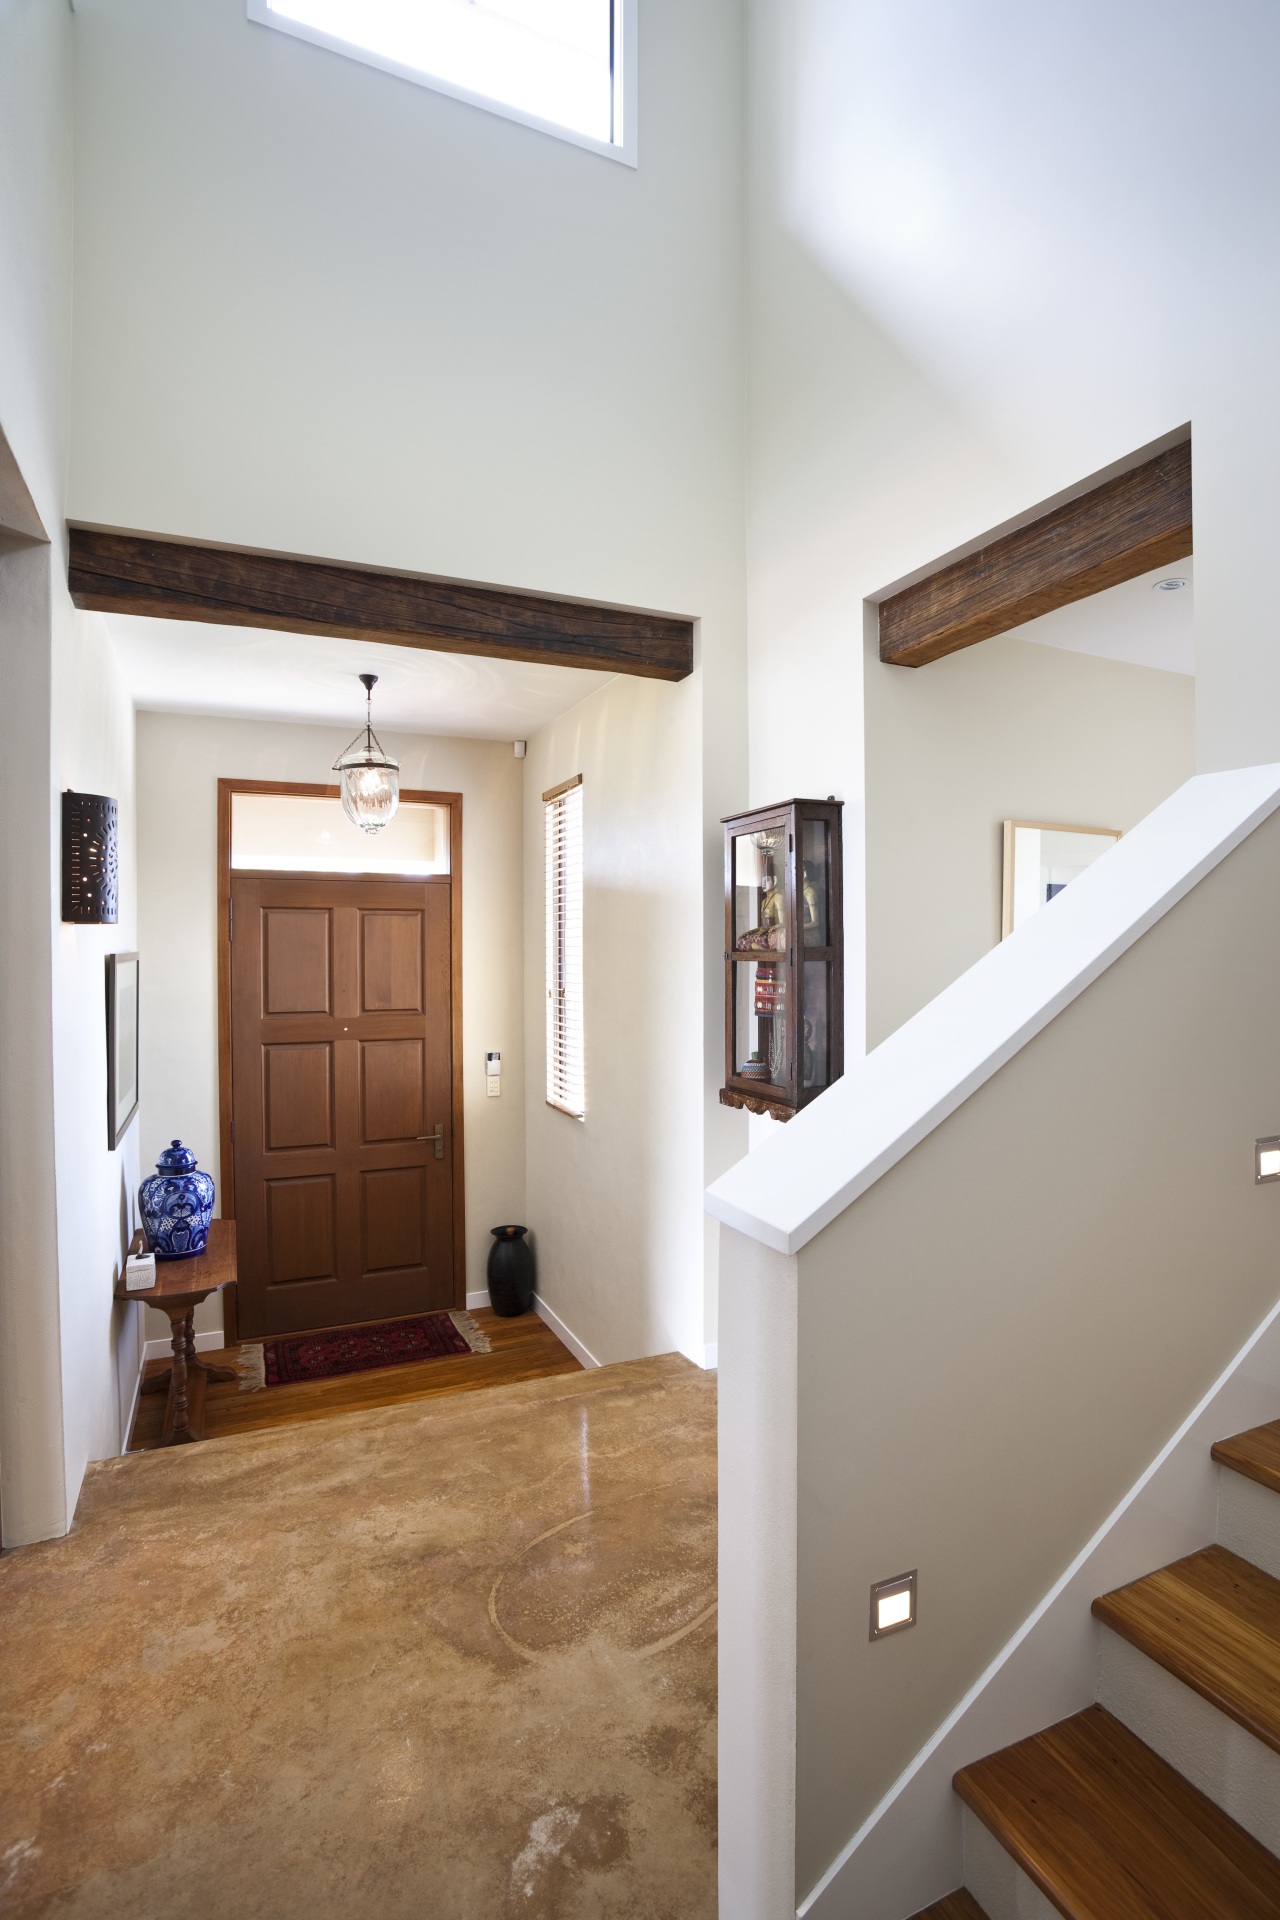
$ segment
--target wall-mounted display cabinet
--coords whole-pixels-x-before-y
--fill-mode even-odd
[[[720,1102],[786,1121],[843,1074],[843,928],[841,803],[796,799],[726,819],[725,1080]]]

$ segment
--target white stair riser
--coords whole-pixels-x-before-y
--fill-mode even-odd
[[[1280,1580],[1280,1495],[1225,1466],[1219,1466],[1216,1541]]]
[[[977,1817],[966,1806],[963,1810],[963,1884],[971,1892],[990,1920],[1061,1920],[1060,1914]]]
[[[1280,1755],[1120,1636],[1103,1627],[1098,1701],[1159,1755],[1270,1850],[1280,1854]]]

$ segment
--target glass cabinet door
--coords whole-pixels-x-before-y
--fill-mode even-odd
[[[802,1089],[819,1090],[830,1085],[830,986],[831,966],[829,961],[805,959],[803,970]]]
[[[786,952],[788,948],[786,894],[786,826],[782,824],[733,836],[733,947],[735,952]]]
[[[803,946],[825,948],[830,944],[831,882],[828,823],[824,819],[803,820],[801,832],[802,846],[802,876],[797,890],[802,903]]]
[[[785,1087],[788,1079],[787,1004],[787,966],[783,959],[735,962],[734,967],[734,1072],[738,1078],[771,1083],[774,1087]]]

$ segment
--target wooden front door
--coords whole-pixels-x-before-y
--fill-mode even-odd
[[[231,881],[231,1023],[233,1136],[240,1337],[250,1338],[371,1321],[465,1304],[455,1298],[449,880],[234,874]]]

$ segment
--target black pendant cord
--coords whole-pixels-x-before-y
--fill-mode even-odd
[[[371,710],[372,690],[379,676],[368,673],[362,673],[359,677],[366,690],[367,709],[366,720],[366,750],[371,756],[373,749],[373,739],[371,723]],[[379,744],[379,752],[382,751]]]
[[[372,690],[378,679],[378,675],[363,673],[357,677],[365,687],[367,703],[365,757],[370,762],[376,761],[385,764],[392,764],[376,735],[372,733],[371,716]],[[358,745],[359,737],[358,733],[335,764],[335,768],[341,766],[342,762]]]

